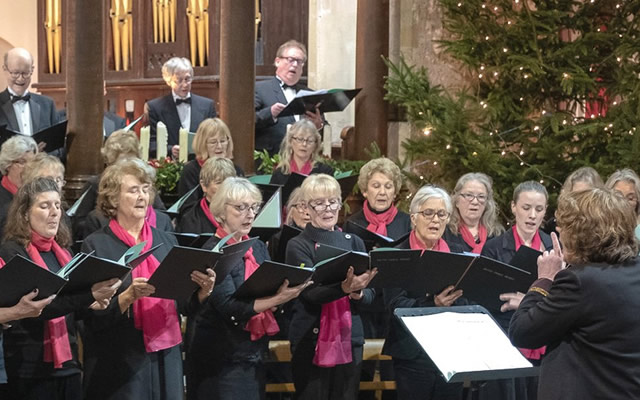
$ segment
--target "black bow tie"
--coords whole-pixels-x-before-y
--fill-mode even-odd
[[[296,85],[289,85],[283,82],[282,85],[283,90],[288,89],[286,88],[290,88],[293,89],[295,92],[296,88]]]
[[[14,95],[11,96],[11,102],[14,103],[18,101],[23,101],[28,102],[30,99],[30,94],[25,94],[24,96],[20,96]]]
[[[175,101],[176,105],[179,105],[183,103],[190,104],[191,104],[191,97],[190,97],[183,99],[177,98]]]

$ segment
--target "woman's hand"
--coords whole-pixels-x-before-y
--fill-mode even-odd
[[[148,279],[146,278],[139,277],[132,280],[132,284],[124,291],[118,296],[118,301],[120,306],[121,312],[126,311],[131,304],[136,300],[143,297],[149,296],[155,292],[155,287],[147,283]]]
[[[211,268],[207,268],[205,273],[196,270],[192,271],[191,276],[191,280],[197,284],[200,288],[198,291],[198,298],[200,303],[204,302],[209,295],[211,294],[215,284],[216,274]]]
[[[506,302],[500,307],[501,312],[505,312],[518,309],[519,306],[524,296],[524,294],[520,292],[511,292],[509,293],[504,293],[499,296],[500,300]]]
[[[107,304],[115,294],[118,288],[121,286],[122,282],[119,278],[113,278],[112,279],[96,283],[92,286],[91,291],[94,299],[99,303],[103,302],[103,300],[107,300]]]
[[[298,297],[304,289],[306,289],[309,285],[313,284],[313,281],[308,281],[296,286],[289,287],[289,283],[288,279],[285,279],[282,284],[279,288],[276,294],[277,299],[278,303],[275,305],[280,305],[285,303],[293,299]]]
[[[538,279],[548,279],[552,281],[554,280],[556,274],[566,266],[564,262],[562,250],[557,236],[555,233],[551,233],[551,237],[553,244],[553,250],[549,251],[545,251],[542,255],[538,257],[537,263],[538,267]]]
[[[434,302],[437,307],[448,307],[452,305],[457,299],[463,295],[463,291],[459,289],[454,291],[454,285],[450,285],[439,294],[434,297]]]
[[[43,309],[55,299],[56,295],[53,295],[41,300],[33,301],[38,294],[38,290],[36,289],[31,292],[23,296],[18,303],[7,311],[7,318],[1,318],[3,322],[28,318],[32,318],[40,316]]]
[[[349,294],[353,292],[359,292],[363,289],[367,287],[370,282],[377,273],[378,272],[377,268],[371,269],[360,275],[356,276],[354,272],[354,268],[350,266],[347,272],[346,279],[341,283],[341,287],[344,293]]]

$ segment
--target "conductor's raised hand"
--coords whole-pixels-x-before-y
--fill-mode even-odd
[[[500,307],[501,312],[505,312],[513,310],[516,310],[519,306],[524,296],[524,294],[520,292],[512,292],[508,293],[504,293],[499,296],[500,300],[506,302]]]
[[[454,291],[455,287],[452,285],[446,288],[440,293],[434,297],[434,302],[437,307],[448,307],[452,305],[455,301],[463,295],[463,291],[459,289]]]
[[[212,293],[215,283],[216,275],[214,271],[210,268],[206,268],[206,274],[196,270],[192,271],[191,276],[191,280],[196,283],[200,287],[198,291],[198,298],[201,303]]]
[[[537,263],[538,267],[538,279],[548,279],[553,281],[557,273],[565,267],[562,250],[557,236],[555,233],[551,233],[551,237],[553,245],[553,250],[549,251],[545,251],[542,255],[538,257]]]
[[[367,287],[370,282],[377,273],[379,271],[375,268],[368,270],[364,273],[356,276],[354,272],[354,268],[350,266],[347,272],[345,280],[341,283],[341,287],[344,293],[349,294],[355,292],[359,292],[363,289]]]

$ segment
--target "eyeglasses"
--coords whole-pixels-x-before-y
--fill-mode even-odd
[[[184,83],[188,84],[192,83],[193,79],[193,77],[189,76],[186,77],[178,79],[174,77],[173,79],[172,77],[172,83],[173,81],[176,85],[180,85]]]
[[[216,147],[219,145],[222,147],[226,146],[229,142],[229,140],[227,139],[223,139],[218,141],[218,140],[207,141],[207,145],[214,147]]]
[[[292,136],[291,138],[295,141],[300,144],[311,145],[315,144],[317,142],[316,139],[310,138],[307,139],[299,137]]]
[[[341,208],[341,203],[339,199],[335,199],[321,200],[313,200],[309,202],[309,207],[313,209],[316,212],[320,212],[328,210],[331,211],[335,211]]]
[[[291,207],[294,208],[299,212],[306,212],[307,210],[307,205],[304,203],[299,203],[291,205],[293,206]]]
[[[255,215],[257,215],[261,208],[261,204],[257,203],[255,203],[251,205],[244,203],[245,204],[240,204],[224,203],[231,206],[237,211],[243,214],[247,214],[250,209],[254,214]]]
[[[27,164],[28,160],[24,159],[20,158],[22,159],[20,159],[13,161],[13,164],[16,164],[23,167]]]
[[[479,203],[484,204],[487,200],[487,196],[483,194],[480,194],[476,195],[472,193],[460,193],[461,198],[462,197],[469,202],[472,202],[476,198]]]
[[[10,71],[6,65],[2,68],[6,71],[7,71],[12,79],[18,79],[21,75],[23,79],[27,79],[32,76],[33,72],[33,70],[27,72],[11,71]]]
[[[57,177],[48,177],[55,181],[56,184],[60,186],[64,186],[66,184],[66,180],[63,179],[65,178]]]
[[[306,60],[292,57],[279,57],[282,59],[286,60],[287,63],[291,65],[297,64],[299,66],[304,66]]]
[[[439,210],[437,211],[433,209],[427,209],[413,213],[416,214],[420,214],[426,219],[432,220],[436,215],[437,215],[440,220],[444,220],[448,218],[450,214],[447,211],[443,210]]]

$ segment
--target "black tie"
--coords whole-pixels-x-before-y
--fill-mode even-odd
[[[177,106],[178,105],[183,104],[181,103],[191,104],[191,97],[189,97],[184,99],[178,98],[177,98],[175,102]]]
[[[18,101],[23,101],[28,102],[30,99],[30,94],[26,94],[23,96],[12,95],[11,98],[12,103],[14,103]]]
[[[289,85],[283,82],[282,85],[283,90],[287,90],[285,89],[290,88],[294,90],[295,92],[296,90],[296,85]]]

